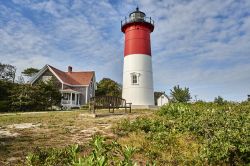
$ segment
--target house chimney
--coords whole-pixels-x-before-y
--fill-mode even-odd
[[[70,66],[68,66],[68,72],[72,72],[72,67]]]

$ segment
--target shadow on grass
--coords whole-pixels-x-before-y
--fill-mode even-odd
[[[18,136],[14,137],[6,137],[0,138],[0,163],[7,160],[8,159],[12,157],[18,157],[28,155],[23,153],[27,153],[31,147],[31,146],[27,146],[27,142],[31,143],[29,144],[31,145],[33,140],[32,137],[28,136]]]
[[[90,111],[88,112],[91,114],[95,117],[104,117],[117,116],[126,115],[130,115],[134,113],[130,112],[128,111],[130,110],[125,111],[125,109],[116,109],[112,110],[104,109],[96,109],[95,112],[96,113],[94,113]]]
[[[100,114],[95,114],[95,117],[104,117],[115,116],[128,115],[127,113],[98,113]]]

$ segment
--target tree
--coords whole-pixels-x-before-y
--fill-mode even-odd
[[[16,67],[9,64],[4,64],[0,63],[0,78],[1,80],[5,80],[10,81],[14,83],[15,79],[16,69]]]
[[[26,69],[21,73],[25,75],[23,76],[32,77],[37,73],[39,72],[39,69],[33,68],[31,67]]]
[[[182,89],[179,85],[176,86],[175,87],[174,85],[173,90],[169,90],[172,92],[170,93],[172,98],[173,102],[186,102],[190,101],[191,97],[189,90],[189,88],[186,88],[186,87]]]
[[[98,82],[100,83],[97,83],[96,97],[97,96],[115,96],[120,97],[121,95],[121,89],[122,89],[120,84],[119,84],[113,80],[112,80],[109,78],[103,78],[103,79]]]
[[[12,90],[11,101],[12,110],[17,111],[32,111],[39,110],[37,111],[43,110],[47,110],[53,106],[59,106],[60,104],[61,98],[61,94],[58,87],[59,87],[53,79],[49,81],[45,83],[45,82],[41,81],[35,85],[31,86],[30,84],[19,84]]]
[[[62,96],[59,90],[59,87],[55,79],[52,78],[51,80],[46,82],[40,81],[37,85],[38,92],[37,92],[40,97],[40,101],[42,106],[43,106],[43,110],[50,108],[52,109],[52,106],[59,106],[61,101]]]
[[[215,96],[214,103],[217,103],[219,105],[223,105],[226,101],[220,96],[216,97]]]
[[[24,84],[25,82],[24,78],[21,74],[20,77],[19,75],[16,82],[19,84]]]
[[[34,107],[39,105],[37,105],[36,101],[38,101],[37,99],[41,96],[36,96],[36,94],[35,87],[34,87],[29,84],[19,84],[12,89],[10,98],[11,104],[11,110],[14,111],[24,111],[35,110]]]
[[[0,112],[5,112],[10,111],[10,98],[12,89],[16,86],[17,86],[17,84],[4,80],[0,80]]]

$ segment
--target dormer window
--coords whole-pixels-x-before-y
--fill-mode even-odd
[[[140,73],[131,73],[131,84],[134,85],[139,85],[139,79]]]

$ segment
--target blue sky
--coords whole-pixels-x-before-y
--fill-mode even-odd
[[[245,100],[250,92],[250,0],[167,0],[126,0],[122,1],[108,0],[6,0],[0,0],[0,62],[15,65],[18,69],[18,74],[27,67],[41,68],[46,64],[50,64],[62,70],[66,70],[68,65],[73,66],[73,70],[92,70],[96,71],[98,81],[105,76],[122,83],[123,47],[123,34],[120,30],[120,21],[139,5],[140,9],[155,20],[155,30],[151,35],[154,84],[155,91],[165,91],[168,95],[170,89],[175,85],[190,87],[192,97],[197,94],[197,98],[209,101],[220,95],[228,100],[240,101]]]

